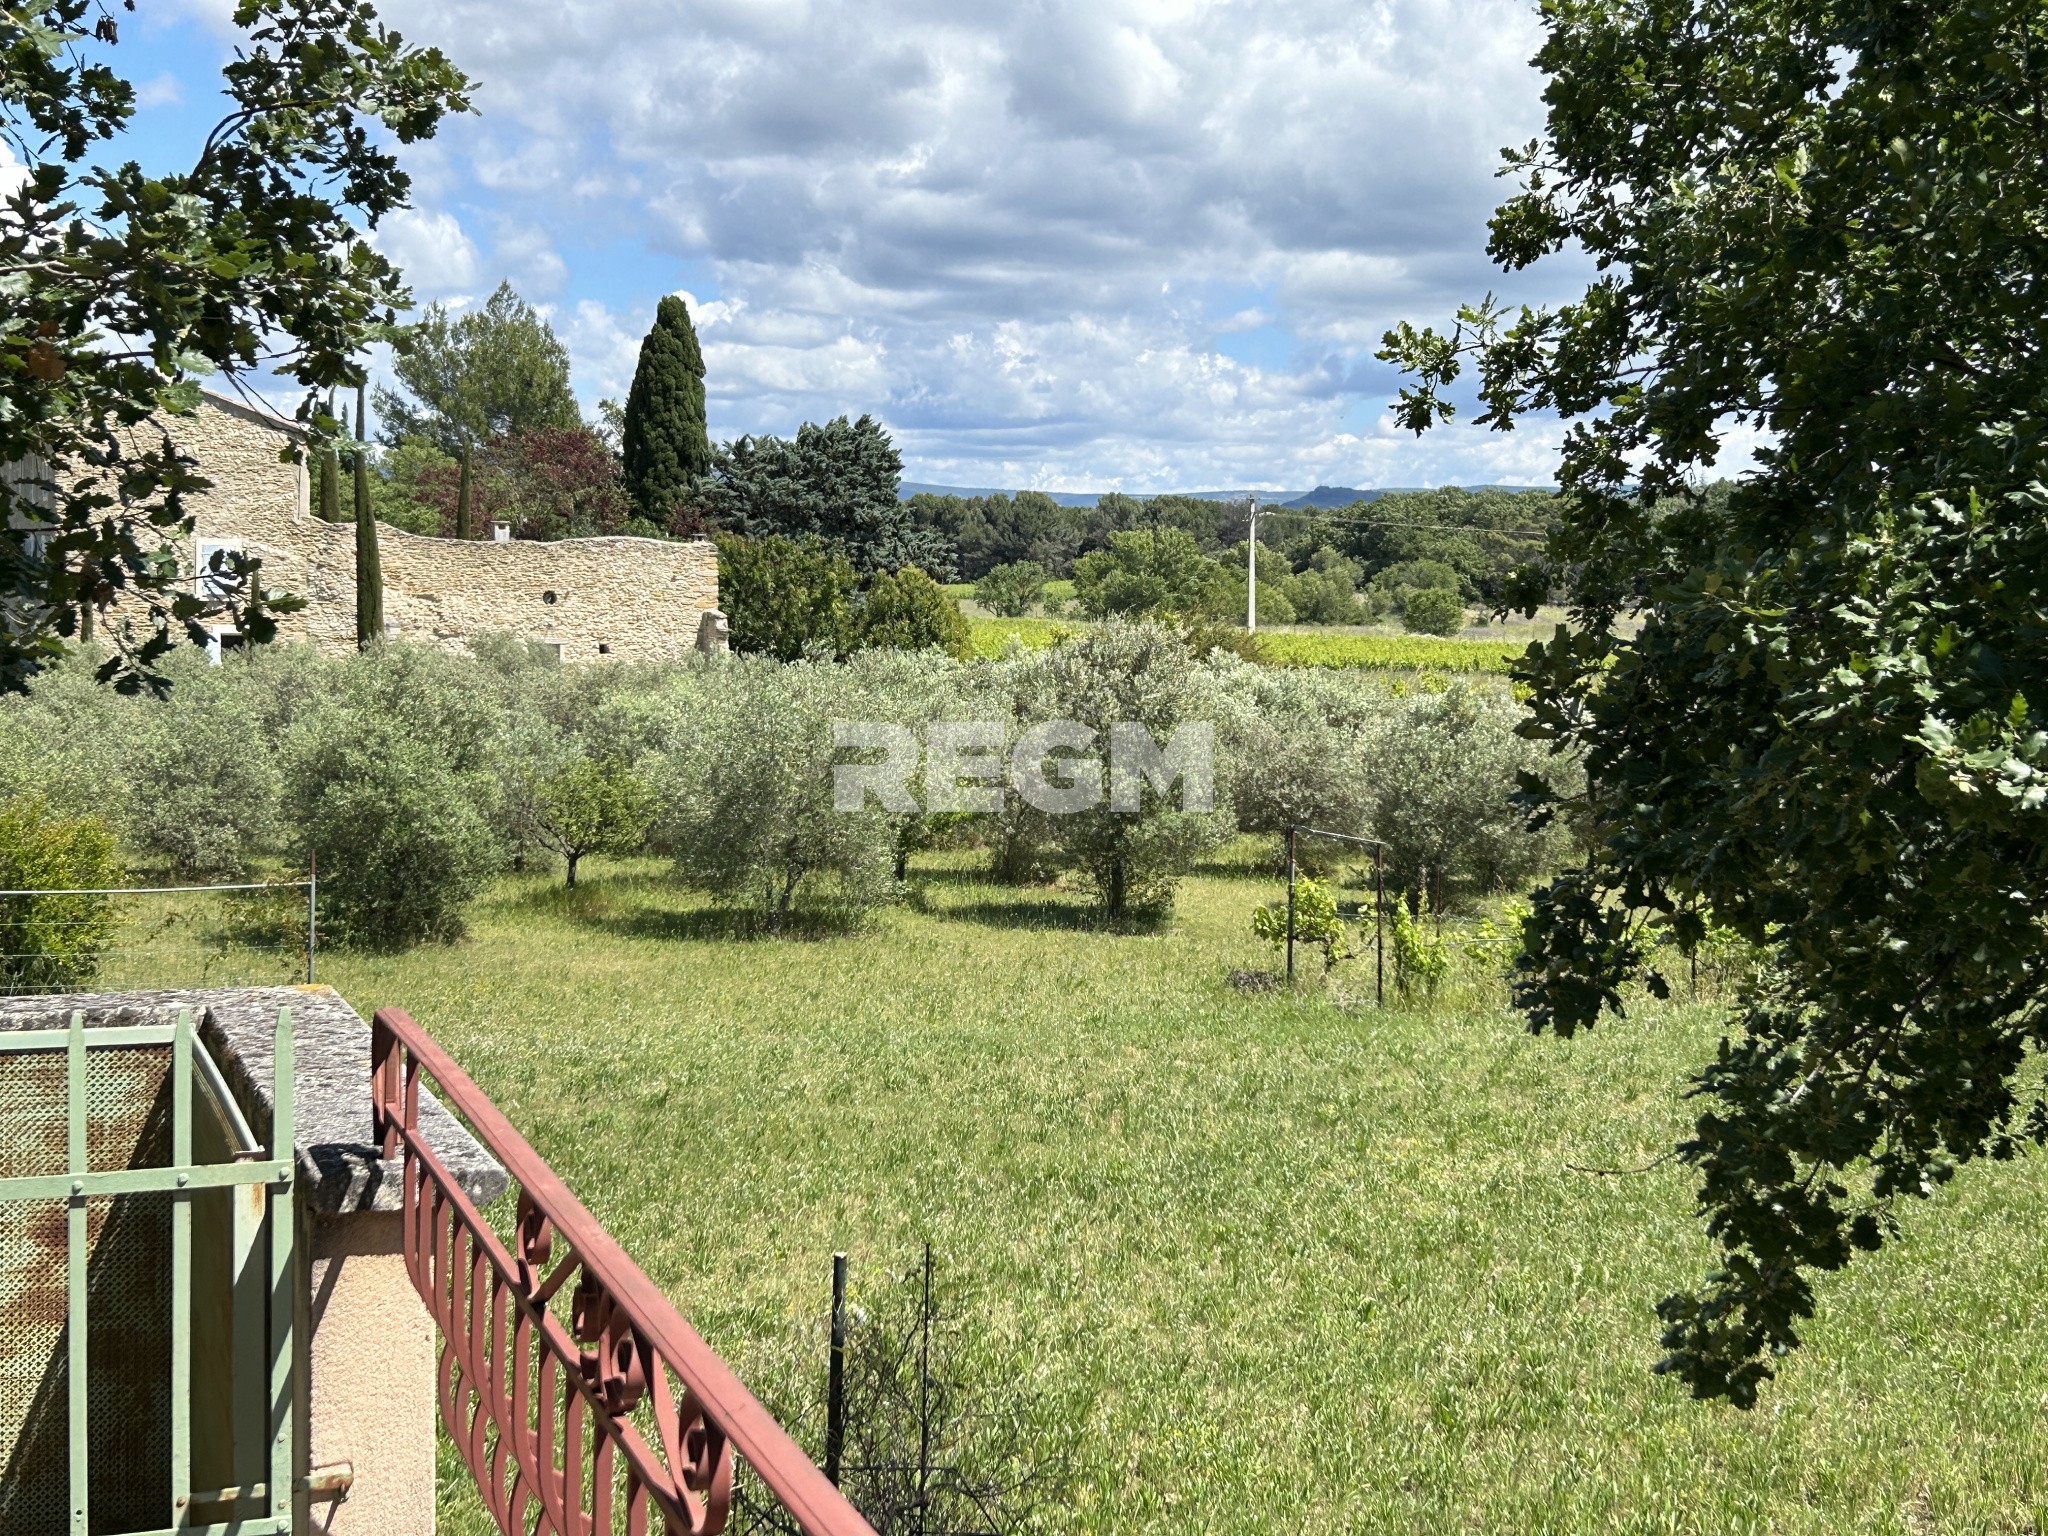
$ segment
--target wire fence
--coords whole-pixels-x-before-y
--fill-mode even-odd
[[[275,985],[318,979],[318,885],[316,873],[303,880],[163,886],[0,890],[0,996],[42,995],[88,990],[141,990],[173,987]]]
[[[1385,926],[1386,901],[1385,888],[1385,854],[1387,845],[1379,840],[1356,835],[1319,829],[1303,824],[1291,824],[1285,830],[1287,895],[1285,953],[1286,979],[1291,987],[1295,981],[1297,936],[1296,921],[1296,891],[1299,869],[1297,854],[1300,839],[1315,839],[1369,849],[1373,858],[1374,882],[1372,904],[1375,981],[1375,1003],[1384,1006],[1386,961]]]

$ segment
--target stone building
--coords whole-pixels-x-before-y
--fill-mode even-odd
[[[704,624],[718,604],[716,549],[709,543],[608,536],[558,541],[460,540],[420,536],[379,524],[386,636],[460,650],[479,635],[499,633],[553,647],[565,662],[672,660],[696,650],[701,629],[722,633],[721,623]],[[306,599],[305,609],[278,617],[279,641],[309,641],[330,652],[355,649],[355,528],[323,522],[311,513],[309,465],[283,459],[280,452],[303,434],[295,424],[221,396],[206,394],[194,416],[173,422],[173,436],[212,483],[211,491],[187,499],[196,523],[182,562],[198,583],[217,549],[232,549],[260,557],[262,584]],[[228,632],[216,644],[236,643]]]

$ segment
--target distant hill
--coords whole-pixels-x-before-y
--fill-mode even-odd
[[[1319,485],[1313,490],[1279,504],[1286,510],[1332,509],[1377,499],[1388,492],[1378,489],[1363,489]]]
[[[1333,509],[1421,489],[1416,487],[1360,488],[1319,485],[1311,491],[1296,494],[1261,491],[1256,493],[1262,506],[1293,510]],[[899,498],[906,499],[921,493],[968,498],[1018,494],[1015,490],[962,487],[903,481],[899,487]],[[1246,490],[1207,490],[1167,493],[1190,499],[1216,501],[1241,501],[1253,493]],[[1104,493],[1046,492],[1053,501],[1063,506],[1094,507]],[[1543,490],[1549,487],[1490,485],[1465,488],[1510,491]]]

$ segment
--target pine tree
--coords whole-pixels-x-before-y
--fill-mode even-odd
[[[644,340],[623,417],[622,450],[627,491],[644,516],[666,526],[677,502],[687,493],[693,480],[711,468],[711,449],[706,426],[705,368],[694,328],[684,301],[672,294],[661,299],[654,325]]]
[[[391,367],[401,390],[377,389],[384,441],[393,447],[411,435],[431,438],[451,457],[462,445],[549,428],[566,429],[577,425],[581,418],[570,384],[568,352],[543,316],[504,282],[480,309],[455,317],[442,304],[430,305],[419,322],[398,336]]]

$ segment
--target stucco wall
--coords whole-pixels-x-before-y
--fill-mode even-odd
[[[674,659],[694,650],[701,615],[717,606],[716,554],[713,545],[621,537],[502,543],[421,537],[379,524],[386,635],[460,650],[475,636],[497,632],[556,645],[567,661]],[[175,435],[215,486],[191,502],[197,529],[184,554],[192,571],[200,569],[200,545],[225,542],[263,559],[263,585],[308,599],[306,609],[279,618],[279,640],[310,642],[340,652],[355,646],[355,528],[323,522],[310,514],[306,466],[279,461],[291,429],[209,395],[193,418],[173,423]]]
[[[436,1374],[439,1356],[432,1320],[413,1288],[403,1260],[401,1214],[362,1212],[339,1218],[310,1218],[310,1321],[307,1440],[309,1469],[349,1465],[354,1475],[346,1500],[300,1494],[301,1528],[325,1536],[433,1536],[435,1525]]]

